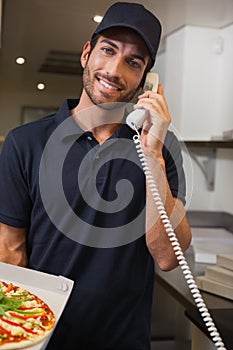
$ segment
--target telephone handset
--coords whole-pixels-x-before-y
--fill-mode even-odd
[[[138,129],[141,127],[147,116],[147,114],[145,110],[143,109],[136,109],[128,115],[126,119],[126,123],[132,128],[134,129],[135,127]],[[146,77],[145,83],[143,89],[145,91],[149,90],[157,92],[158,88],[158,84],[159,78],[158,74],[153,72],[149,72]]]
[[[173,228],[171,224],[162,201],[156,184],[154,180],[153,175],[149,167],[142,147],[138,130],[142,125],[148,114],[142,109],[137,109],[130,113],[126,118],[126,122],[136,133],[133,137],[136,149],[152,195],[157,207],[159,215],[163,224],[176,256],[194,300],[213,341],[216,347],[220,350],[227,350],[217,329],[205,303],[195,281],[181,248]],[[149,90],[157,91],[158,83],[158,74],[152,72],[147,74],[147,76],[144,87],[144,91]]]

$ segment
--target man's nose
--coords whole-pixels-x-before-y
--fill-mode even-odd
[[[124,69],[124,66],[122,60],[118,58],[114,58],[114,59],[109,60],[106,69],[106,73],[110,76],[120,78],[122,77]]]

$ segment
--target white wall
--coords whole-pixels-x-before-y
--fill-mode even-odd
[[[223,131],[233,129],[233,100],[232,96],[233,84],[232,64],[233,60],[233,47],[232,43],[233,31],[233,25],[220,30],[209,28],[187,26],[173,33],[166,38],[165,65],[164,64],[165,77],[164,88],[172,117],[174,129],[182,140],[207,140],[214,136],[221,135]],[[226,211],[233,214],[233,188],[232,184],[233,172],[233,149],[218,149],[217,154],[215,174],[215,184],[213,192],[208,190],[205,177],[197,164],[187,152],[183,152],[187,184],[187,209],[200,210]],[[207,159],[204,150],[198,156],[198,160],[202,162]]]
[[[233,47],[231,41],[233,33],[233,25],[224,29],[218,29],[187,26],[181,29],[167,37],[166,42],[165,84],[167,97],[171,111],[173,115],[173,123],[184,139],[209,139],[213,136],[217,135],[226,129],[232,128],[232,116],[233,100],[230,93],[233,83],[232,65],[233,57],[232,51]]]
[[[223,28],[220,32],[220,39],[222,39],[222,47],[223,51],[219,58],[218,76],[217,87],[217,91],[220,102],[221,101],[218,105],[217,116],[215,126],[217,130],[226,130],[233,129],[233,100],[232,96],[233,88],[233,71],[232,67],[233,59],[233,25]]]

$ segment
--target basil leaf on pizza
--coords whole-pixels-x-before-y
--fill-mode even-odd
[[[50,307],[34,294],[10,283],[0,281],[0,350],[22,349],[26,347],[32,346],[39,342],[43,341],[53,329],[55,322],[55,317]]]

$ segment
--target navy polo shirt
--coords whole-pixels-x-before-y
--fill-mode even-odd
[[[154,263],[146,245],[144,232],[145,178],[132,139],[134,132],[126,125],[122,124],[116,132],[103,144],[99,145],[90,132],[83,132],[74,122],[74,129],[65,123],[70,118],[70,110],[77,105],[78,100],[66,100],[57,113],[34,122],[16,128],[9,133],[4,143],[0,160],[0,221],[11,226],[28,228],[27,245],[28,267],[49,273],[63,275],[74,280],[75,284],[70,299],[48,346],[48,350],[61,348],[71,350],[75,344],[79,350],[90,349],[145,350],[150,348],[150,323],[154,277]],[[185,201],[185,184],[180,147],[178,141],[172,132],[168,132],[163,151],[165,161],[167,177],[173,196]],[[53,144],[52,154],[45,152],[50,139]],[[65,207],[71,208],[67,217]],[[59,191],[59,180],[63,190]]]

